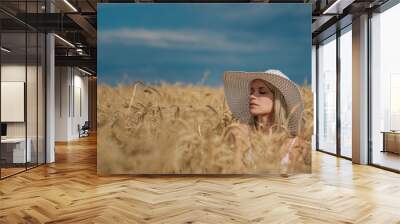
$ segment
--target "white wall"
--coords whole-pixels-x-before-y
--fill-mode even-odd
[[[72,109],[72,113],[71,128],[72,126],[71,134],[73,138],[77,138],[79,137],[78,128],[78,124],[83,125],[85,121],[88,121],[88,80],[87,76],[83,77],[81,72],[75,69],[74,72],[74,80],[73,84],[74,88],[74,93],[73,91],[74,96],[70,96],[74,99],[73,105],[75,106]],[[77,74],[78,71],[78,76]]]
[[[25,122],[24,116],[25,100],[25,82],[7,82],[1,81],[1,109],[2,107],[1,114],[1,122]],[[36,104],[35,106],[34,108],[36,108]]]
[[[25,82],[25,63],[24,65],[12,64],[8,65],[2,65],[1,68],[2,81],[21,81]],[[28,66],[28,70],[32,68]]]
[[[70,76],[69,78],[68,71],[69,71],[67,67],[56,67],[55,70],[55,141],[68,141],[68,123],[69,112],[68,110],[69,106],[68,99],[69,101],[68,91],[70,80]]]
[[[28,128],[28,138],[31,132],[29,131],[31,127],[33,131],[36,130],[36,121],[37,117],[36,113],[32,113],[32,111],[36,111],[37,102],[36,101],[36,80],[29,76],[33,75],[36,76],[36,66],[29,66],[25,67],[25,65],[11,64],[5,64],[1,66],[1,81],[5,82],[10,81],[26,82],[25,78],[27,70],[29,85],[35,88],[27,88],[27,107],[29,107],[27,112]],[[25,122],[7,122],[7,133],[8,137],[25,137]],[[0,108],[3,110],[7,110],[7,108]]]
[[[55,108],[55,120],[56,125],[55,138],[56,141],[67,141],[79,138],[78,128],[78,124],[83,125],[88,119],[88,78],[81,72],[78,69],[70,67],[56,67],[56,75]],[[81,111],[80,113],[79,106],[81,104]]]
[[[33,162],[36,162],[36,158],[38,158],[40,163],[44,163],[44,153],[45,148],[44,135],[45,134],[44,127],[45,123],[44,116],[44,86],[43,79],[44,75],[40,66],[39,67],[28,65],[26,68],[25,64],[3,64],[1,67],[2,82],[22,82],[26,83],[26,105],[21,108],[21,112],[27,115],[27,120],[20,122],[7,122],[7,137],[12,138],[24,138],[26,135],[31,145],[30,146],[32,153]],[[3,107],[1,110],[10,110],[10,108]],[[10,113],[16,113],[12,111],[7,111]],[[3,95],[2,98],[7,97]]]

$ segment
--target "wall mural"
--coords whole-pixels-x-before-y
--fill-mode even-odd
[[[268,4],[240,3],[214,4],[98,4],[98,137],[97,141],[98,159],[98,175],[121,174],[282,174],[311,173],[311,137],[313,133],[313,98],[311,88],[311,4]]]

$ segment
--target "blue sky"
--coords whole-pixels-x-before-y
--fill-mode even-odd
[[[236,3],[222,4],[213,3],[137,4],[98,4],[98,79],[100,83],[107,83],[112,85],[140,80],[146,82],[157,82],[161,80],[173,83],[178,82],[195,84],[201,82],[203,75],[208,76],[204,84],[215,86],[223,85],[223,72],[227,70],[252,71],[264,71],[268,69],[278,69],[285,73],[289,78],[300,84],[306,80],[311,84],[311,4],[275,4]]]

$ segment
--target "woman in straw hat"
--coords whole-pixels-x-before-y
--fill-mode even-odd
[[[245,130],[248,131],[248,127],[253,127],[258,130],[263,131],[270,134],[275,131],[287,131],[290,136],[282,146],[288,152],[281,161],[281,174],[287,174],[289,165],[293,162],[298,160],[301,155],[306,156],[307,150],[304,141],[296,136],[301,130],[304,105],[300,91],[297,85],[279,70],[268,70],[264,72],[252,72],[230,71],[224,73],[224,89],[228,105],[234,117],[238,119],[241,123],[247,124]],[[245,165],[243,162],[245,158],[244,154],[252,149],[249,141],[241,150],[237,150],[235,158],[236,164],[241,170]],[[232,133],[236,135],[237,131]]]

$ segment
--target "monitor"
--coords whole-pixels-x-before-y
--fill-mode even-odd
[[[5,123],[1,123],[1,136],[7,136],[7,124]]]

